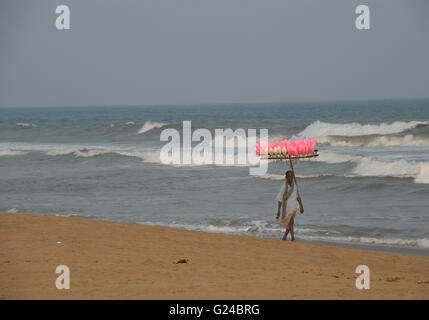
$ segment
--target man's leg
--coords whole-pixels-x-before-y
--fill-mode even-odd
[[[280,212],[282,204],[282,202],[278,202],[278,209],[276,217],[277,220],[280,216]]]
[[[282,239],[283,240],[287,240],[287,236],[289,232],[289,228],[286,228],[286,230]]]
[[[291,241],[295,241],[294,232],[294,220],[296,212],[299,210],[299,206],[298,206],[292,210],[288,213],[288,218],[290,215],[290,219],[288,223],[288,229],[290,229],[291,235]]]
[[[294,232],[294,218],[292,218],[290,224],[291,240],[291,241],[295,241]]]

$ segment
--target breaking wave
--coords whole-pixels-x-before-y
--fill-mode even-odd
[[[277,174],[263,174],[265,175],[261,175],[257,176],[257,178],[271,180],[283,180],[285,179],[285,175]],[[329,174],[315,174],[313,175],[296,175],[297,178],[302,179],[314,179],[322,177],[331,177],[335,175]]]
[[[141,128],[137,133],[138,134],[143,134],[150,131],[155,128],[161,128],[167,125],[169,125],[169,123],[158,122],[146,121]]]
[[[395,134],[421,126],[429,125],[429,121],[410,121],[408,122],[398,121],[388,124],[387,123],[375,124],[346,123],[342,124],[322,122],[318,120],[308,126],[297,135],[301,137],[309,137],[318,139],[318,143],[320,138],[331,136],[344,136],[349,137],[354,136],[377,135],[382,135]]]
[[[417,183],[429,184],[429,163],[420,161],[408,161],[403,159],[389,162],[376,159],[372,157],[365,157],[357,155],[353,155],[332,153],[321,153],[319,157],[310,160],[328,163],[339,163],[352,162],[356,164],[355,168],[352,170],[351,175],[345,175],[345,177],[350,178],[366,176],[386,177],[409,178],[414,178],[414,182]]]
[[[12,208],[8,210],[7,209],[6,213],[19,213],[19,210],[16,208]]]
[[[425,136],[417,136],[410,134],[403,136],[384,136],[374,135],[352,136],[327,136],[318,138],[317,142],[323,144],[328,144],[332,146],[345,147],[360,147],[364,146],[369,147],[401,146],[413,146],[424,147],[429,146],[429,137]]]
[[[80,149],[74,149],[54,150],[46,152],[46,155],[52,156],[56,156],[73,155],[77,158],[89,158],[107,155],[118,155],[123,156],[136,157],[144,160],[144,153],[140,152],[136,152],[116,151],[109,150],[89,149],[84,148]]]
[[[30,123],[16,123],[17,126],[25,128],[38,127],[36,124]]]
[[[355,161],[363,158],[362,156],[356,155],[342,154],[326,152],[327,153],[320,153],[318,157],[309,159],[311,161],[319,162],[323,162],[331,164],[344,163],[344,162]]]
[[[146,162],[173,166],[178,167],[206,166],[234,167],[248,167],[256,165],[251,163],[245,158],[246,154],[235,154],[227,160],[227,156],[223,155],[222,161],[216,162],[214,153],[210,153],[208,159],[209,159],[207,163],[194,161],[196,160],[193,156],[190,164],[183,163],[182,159],[182,155],[187,154],[189,157],[193,152],[190,150],[183,150],[182,154],[178,153],[171,157],[171,163],[167,164],[161,161],[160,155],[160,151],[145,152],[141,155],[142,159]]]
[[[11,156],[24,155],[28,153],[28,152],[16,150],[0,150],[0,156]]]
[[[408,177],[414,178],[414,182],[417,183],[429,184],[429,162],[417,162],[407,161],[402,159],[397,161],[390,162],[382,161],[372,158],[362,158],[357,161],[357,165],[354,169],[352,173],[361,176],[380,176],[403,177]]]
[[[367,244],[391,246],[406,247],[429,248],[429,238],[411,239],[374,237],[366,236],[343,236],[341,232],[334,230],[330,230],[319,228],[305,228],[297,226],[295,230],[298,237],[304,240],[313,241],[346,243],[359,244]],[[272,238],[281,236],[285,229],[274,223],[270,223],[264,220],[255,220],[253,221],[226,221],[204,224],[182,224],[178,223],[162,224],[167,226],[193,230],[197,230],[215,233],[235,234],[257,236]],[[145,224],[155,224],[145,222]]]

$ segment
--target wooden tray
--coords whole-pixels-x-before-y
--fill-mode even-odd
[[[303,155],[294,156],[286,155],[263,155],[260,157],[264,159],[275,160],[290,160],[288,159],[297,160],[302,159],[313,158],[319,156],[318,151],[319,150],[315,150],[314,152],[309,154]]]

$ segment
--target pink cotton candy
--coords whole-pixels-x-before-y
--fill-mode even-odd
[[[309,149],[308,146],[306,138],[305,140],[304,138],[302,146],[303,154],[307,154]]]
[[[310,149],[311,151],[309,152],[314,152],[316,144],[316,140],[314,139],[310,139],[310,147],[311,145]]]
[[[297,148],[298,154],[304,154],[303,141],[304,140],[298,140],[297,143]]]
[[[288,150],[288,154],[293,156],[297,156],[298,154],[298,152],[295,146],[291,145],[292,146],[289,146]]]
[[[297,153],[300,154],[302,153],[302,147],[300,143],[298,142],[297,141],[296,147]]]
[[[259,155],[263,154],[276,155],[282,155],[286,156],[289,155],[293,156],[304,155],[310,154],[314,152],[316,144],[316,139],[307,139],[289,140],[285,139],[281,141],[262,141],[255,144],[255,152]]]
[[[255,146],[255,151],[257,155],[260,155],[260,143],[256,143]]]
[[[288,152],[288,154],[292,154],[290,152],[294,147],[295,149],[295,143],[294,145],[293,140],[290,140],[286,142],[286,148]]]
[[[260,154],[267,154],[268,146],[268,141],[262,141],[259,143],[260,149]]]
[[[312,140],[314,139],[309,139],[308,145],[309,149],[309,153],[313,153],[314,152],[314,148]]]

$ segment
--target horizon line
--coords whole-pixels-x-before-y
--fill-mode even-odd
[[[294,100],[286,101],[272,101],[250,102],[242,101],[244,102],[214,102],[212,103],[208,102],[200,103],[173,103],[169,104],[165,103],[147,104],[113,104],[105,105],[101,104],[85,105],[43,105],[27,106],[23,105],[15,106],[0,106],[0,109],[15,108],[85,108],[119,107],[170,107],[175,106],[179,107],[184,106],[210,106],[233,105],[247,105],[270,104],[304,104],[327,103],[342,103],[365,102],[400,101],[407,101],[429,100],[429,97],[420,97],[416,98],[388,98],[366,99],[349,99],[327,100],[306,100],[298,101]]]

